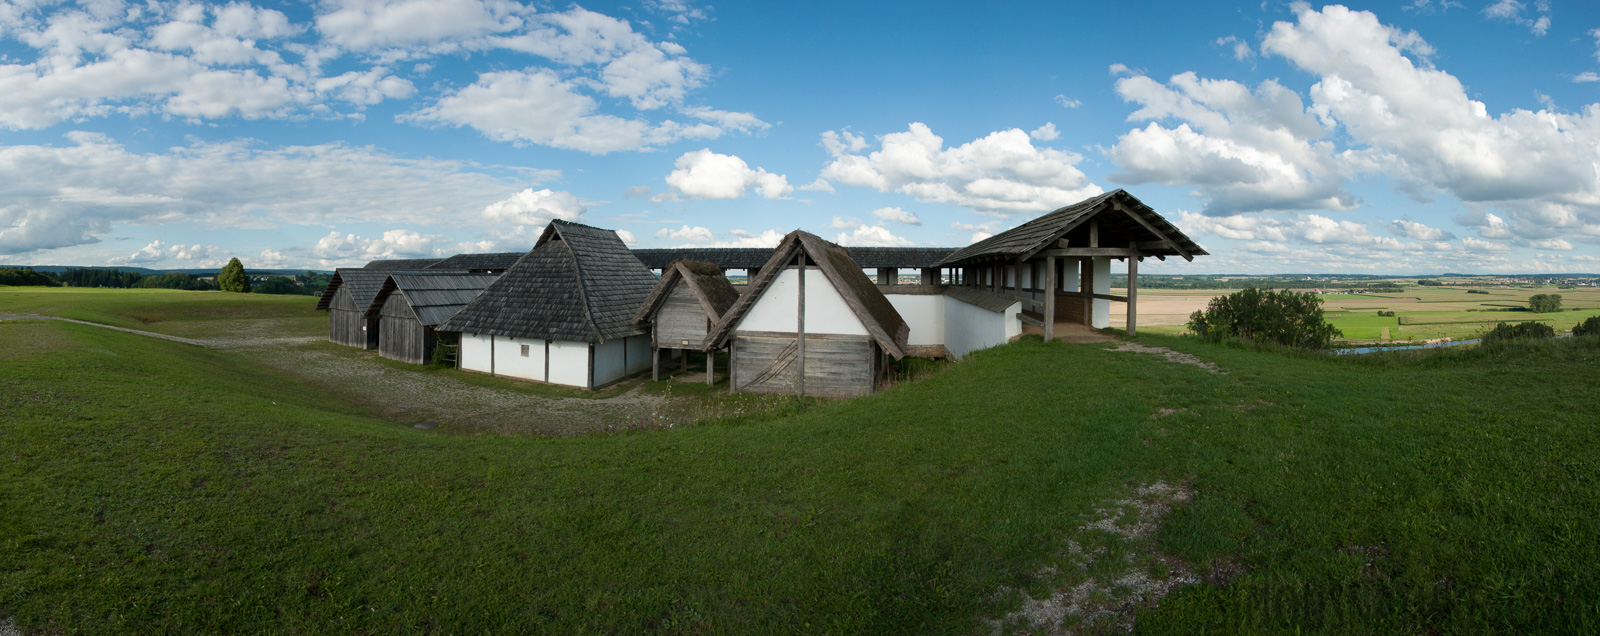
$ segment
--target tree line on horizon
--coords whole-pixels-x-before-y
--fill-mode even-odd
[[[215,290],[284,295],[314,295],[327,287],[331,275],[309,271],[291,276],[266,276],[255,282],[245,271],[242,264],[235,257],[211,280],[198,275],[180,272],[169,272],[158,274],[145,274],[114,269],[76,268],[53,273],[26,268],[0,268],[0,286],[80,287],[95,288],[149,289],[173,289],[203,291]]]

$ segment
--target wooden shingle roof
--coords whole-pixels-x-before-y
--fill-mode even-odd
[[[528,252],[505,252],[501,253],[458,254],[442,260],[426,269],[435,270],[478,272],[492,271],[497,272],[502,272],[508,269]]]
[[[724,269],[749,269],[761,267],[771,256],[772,248],[648,248],[632,250],[636,256],[651,269],[664,269],[673,262],[683,260],[708,263]],[[889,267],[906,268],[931,268],[958,249],[947,247],[844,247],[860,267],[869,268]]]
[[[316,309],[327,310],[339,288],[343,287],[348,289],[357,307],[364,308],[370,305],[373,298],[381,288],[385,280],[391,273],[390,271],[359,268],[338,268],[318,301]]]
[[[716,265],[689,261],[676,261],[668,266],[652,291],[636,312],[633,319],[636,324],[646,323],[679,283],[686,285],[691,294],[696,298],[710,320],[716,321],[739,299],[740,294]]]
[[[614,231],[554,219],[546,228],[535,247],[512,266],[463,309],[437,328],[443,331],[595,343],[644,333],[632,323],[633,315],[656,284],[656,277],[631,253]]]
[[[1142,251],[1150,255],[1191,257],[1209,253],[1169,222],[1126,191],[1119,189],[1056,210],[956,251],[942,260],[941,265],[952,266],[987,260],[1012,260],[1027,259],[1039,251],[1053,247],[1056,242],[1092,218],[1100,217],[1101,246],[1127,247],[1130,241],[1140,241]],[[1121,238],[1120,242],[1111,238],[1112,233]],[[1085,247],[1084,243],[1075,243],[1072,247]],[[1173,249],[1172,244],[1182,249]]]
[[[397,259],[375,260],[369,262],[362,268],[373,270],[406,271],[422,270],[443,260],[438,258],[429,259]]]
[[[874,340],[888,353],[899,359],[903,357],[909,333],[909,326],[845,248],[800,230],[795,230],[784,237],[745,292],[711,329],[701,349],[719,348],[731,338],[734,328],[791,260],[802,251],[824,274]]]
[[[498,277],[494,274],[436,271],[431,270],[422,272],[390,273],[368,306],[367,313],[369,317],[376,317],[391,294],[398,292],[404,296],[413,313],[423,326],[436,326],[455,314],[477,296]]]

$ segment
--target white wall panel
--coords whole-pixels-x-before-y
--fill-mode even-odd
[[[806,333],[827,334],[867,335],[867,331],[822,271],[809,268],[806,272]],[[736,326],[736,330],[793,333],[797,330],[799,275],[790,267],[780,273]]]
[[[494,361],[494,373],[498,375],[538,381],[544,381],[544,366],[545,343],[544,339],[515,338],[497,335],[494,339],[495,356]],[[521,350],[525,344],[529,354],[524,358]]]
[[[473,334],[462,334],[460,340],[460,347],[458,353],[460,366],[462,369],[490,373],[490,336]]]
[[[946,336],[946,295],[887,294],[886,297],[906,322],[909,328],[908,345],[916,346],[945,344]]]
[[[973,351],[1006,343],[1021,331],[1020,323],[1015,316],[1021,311],[1021,303],[1014,303],[1001,312],[995,312],[966,303],[951,297],[945,297],[945,347],[953,359],[958,359]]]
[[[552,383],[580,387],[588,387],[589,344],[584,342],[562,341],[551,341],[549,370],[550,376],[548,381]]]

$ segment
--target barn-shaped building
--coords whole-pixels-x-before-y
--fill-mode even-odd
[[[423,365],[430,361],[438,341],[436,327],[463,308],[497,278],[496,274],[438,271],[394,272],[389,274],[369,306],[367,318],[378,322],[378,352],[383,357]]]
[[[437,331],[460,333],[458,364],[461,369],[571,386],[597,388],[650,369],[649,335],[633,323],[633,316],[656,284],[656,277],[633,255],[614,231],[553,219],[532,249],[462,310],[437,327]]]
[[[844,248],[798,229],[785,236],[741,297],[712,328],[701,348],[709,350],[726,346],[730,348],[730,389],[735,392],[784,393],[812,396],[851,397],[873,392],[887,371],[888,357],[903,358],[910,327]]]
[[[690,350],[702,350],[709,330],[739,298],[739,293],[716,264],[681,260],[668,264],[652,292],[634,315],[635,324],[650,326],[652,357],[652,378],[659,380],[662,350],[679,350],[679,356]],[[706,383],[714,383],[715,351],[708,351]]]
[[[338,268],[318,301],[316,309],[329,311],[329,340],[334,343],[366,349],[377,349],[379,342],[379,327],[377,317],[368,317],[367,311],[384,282],[392,272],[387,270],[358,268]]]

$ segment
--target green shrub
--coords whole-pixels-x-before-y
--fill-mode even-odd
[[[1561,311],[1562,297],[1560,294],[1537,294],[1530,297],[1528,308],[1531,311],[1539,313],[1548,313]]]
[[[1380,310],[1377,313],[1378,316],[1383,317],[1396,317],[1396,312],[1392,311]]]
[[[1482,337],[1482,344],[1492,344],[1515,340],[1553,338],[1555,334],[1553,327],[1539,322],[1529,321],[1513,325],[1505,322],[1498,323],[1493,329]]]
[[[1596,335],[1600,335],[1600,316],[1592,316],[1572,328],[1572,332],[1574,336]]]
[[[1193,333],[1211,341],[1220,341],[1230,338],[1238,338],[1260,344],[1268,343],[1296,348],[1317,349],[1327,348],[1334,337],[1343,336],[1342,332],[1324,321],[1321,298],[1315,293],[1300,294],[1287,290],[1278,292],[1250,288],[1225,296],[1212,299],[1205,311],[1192,313],[1188,326]]]
[[[238,258],[234,257],[222,268],[216,279],[218,285],[222,291],[245,293],[251,293],[251,282],[245,271],[244,267]]]

